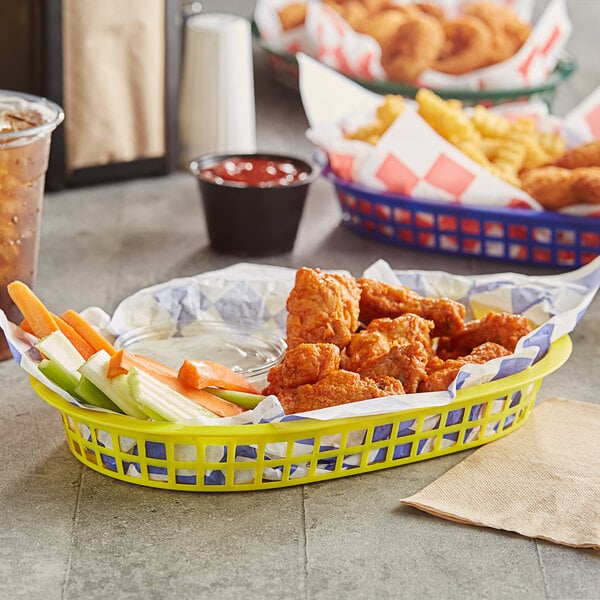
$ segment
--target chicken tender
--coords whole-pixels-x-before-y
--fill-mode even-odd
[[[493,342],[502,346],[512,353],[519,339],[530,332],[531,328],[526,317],[503,312],[499,313],[490,312],[483,318],[479,320],[468,322],[460,333],[451,337],[443,337],[438,340],[437,355],[443,360],[467,356],[478,346],[487,342]]]
[[[342,368],[351,371],[359,371],[367,361],[387,354],[393,346],[399,343],[408,341],[421,343],[428,355],[432,355],[432,351],[430,334],[434,326],[433,322],[413,314],[407,314],[391,319],[386,317],[372,320],[366,328],[353,335],[342,356]]]
[[[576,204],[600,204],[600,167],[581,167],[570,169],[554,166],[545,166],[521,172],[521,180],[522,188],[545,208],[549,210],[558,210]]]
[[[568,150],[558,159],[552,163],[553,166],[571,169],[582,167],[600,167],[600,139],[574,147]]]
[[[464,326],[465,306],[455,301],[445,298],[438,299],[422,297],[405,286],[393,286],[367,278],[357,280],[361,290],[360,305],[360,320],[364,323],[383,317],[394,318],[406,313],[412,313],[435,323],[431,333],[431,337],[448,336],[454,335],[462,330]]]
[[[420,341],[407,341],[394,344],[386,354],[367,360],[357,371],[363,377],[367,377],[375,379],[385,377],[392,377],[401,381],[405,393],[416,393],[421,380],[427,377],[426,366],[431,355]]]
[[[315,383],[332,371],[339,369],[340,363],[340,350],[335,344],[314,343],[316,344],[300,344],[292,349],[287,351],[281,363],[271,368],[267,376],[268,384],[262,393],[266,395],[279,393],[286,388],[295,388],[301,385]]]
[[[292,348],[302,343],[333,343],[341,349],[347,345],[353,333],[357,330],[360,305],[360,289],[355,279],[348,275],[323,273],[320,269],[312,269],[304,267],[297,270],[294,287],[288,297],[286,305],[288,313],[286,331],[288,348]]]
[[[556,210],[577,203],[577,199],[572,188],[572,180],[571,171],[560,167],[551,166],[547,166],[528,170],[521,172],[521,188],[545,208],[551,210]]]
[[[572,189],[574,194],[580,203],[591,204],[600,204],[600,167],[591,167],[587,168],[583,167],[572,170],[576,176],[572,183]]]
[[[314,384],[305,384],[294,389],[282,391],[278,396],[280,402],[285,413],[290,414],[302,412],[384,396],[405,393],[399,380],[392,378],[373,379],[367,378],[361,378],[359,374],[343,370],[338,370],[330,373],[325,377]]]

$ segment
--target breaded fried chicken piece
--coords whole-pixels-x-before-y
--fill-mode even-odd
[[[351,336],[358,328],[360,289],[355,279],[348,275],[323,273],[320,269],[312,269],[304,267],[297,270],[294,287],[288,297],[286,306],[288,313],[286,329],[288,348],[293,348],[301,343],[333,343],[341,349],[347,345]]]
[[[582,167],[570,169],[554,166],[545,166],[524,171],[520,175],[522,188],[545,208],[549,210],[558,210],[574,204],[600,204],[600,167]]]
[[[552,163],[552,165],[568,169],[572,169],[582,167],[600,167],[600,139],[574,147],[568,150],[558,159]]]
[[[421,73],[431,67],[442,49],[444,44],[444,31],[443,27],[438,19],[418,10],[414,17],[410,16],[396,28],[394,34],[384,41],[380,42],[381,52],[381,64],[389,79],[396,81],[413,82],[418,78]]]
[[[361,378],[359,374],[341,370],[335,370],[314,384],[306,384],[294,389],[282,391],[278,396],[280,402],[285,413],[290,414],[302,412],[384,396],[405,393],[399,380],[391,378],[385,378],[376,380],[368,378]]]
[[[392,377],[401,381],[405,393],[415,393],[421,380],[427,376],[426,367],[431,355],[420,341],[401,341],[393,345],[387,353],[381,356],[369,359],[358,369],[358,373],[363,377],[375,378]]]
[[[420,342],[428,354],[432,354],[430,334],[434,326],[433,322],[411,313],[402,315],[393,319],[387,318],[373,319],[365,329],[354,334],[342,355],[342,368],[352,371],[358,371],[367,361],[387,354],[394,345],[404,341],[416,341]]]
[[[591,167],[587,168],[583,167],[572,170],[577,175],[572,182],[572,190],[579,202],[587,204],[600,204],[600,167]]]
[[[266,395],[277,394],[286,388],[295,388],[304,384],[312,384],[326,376],[329,372],[339,369],[340,363],[340,350],[336,345],[332,344],[314,343],[316,344],[300,344],[287,351],[281,363],[271,368],[267,376],[268,386],[261,392]]]
[[[522,20],[518,16],[510,7],[486,1],[468,3],[465,8],[465,14],[477,18],[489,28],[492,34],[488,51],[488,64],[495,64],[511,57],[521,48],[531,33],[531,26]]]
[[[437,355],[444,360],[454,358],[463,357],[469,354],[478,346],[487,342],[494,342],[513,352],[519,339],[530,332],[531,328],[526,317],[503,312],[499,313],[490,312],[482,319],[469,322],[464,327],[463,331],[454,336],[440,338],[438,342]]]
[[[418,392],[431,392],[447,390],[450,385],[457,375],[460,368],[466,364],[482,364],[496,358],[509,355],[510,353],[507,349],[500,345],[493,342],[487,342],[478,346],[468,355],[454,359],[443,360],[438,357],[432,358],[427,365],[428,373],[426,377],[421,380],[418,386]]]
[[[464,326],[465,306],[455,301],[445,298],[438,299],[422,297],[405,286],[393,286],[367,278],[362,278],[357,281],[361,289],[360,306],[360,320],[364,323],[369,323],[374,319],[385,317],[393,318],[406,313],[412,313],[434,322],[435,326],[431,333],[432,337],[456,335]]]

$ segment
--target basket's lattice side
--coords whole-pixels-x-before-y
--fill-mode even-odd
[[[524,423],[532,410],[540,383],[541,377],[523,387],[459,402],[443,407],[355,419],[347,419],[309,425],[304,420],[278,424],[235,427],[236,435],[231,435],[227,428],[202,428],[206,435],[173,435],[144,431],[136,432],[126,427],[95,423],[86,418],[86,411],[61,412],[68,444],[75,457],[87,466],[110,477],[145,486],[193,491],[233,491],[267,489],[308,483],[398,466],[472,448],[506,435]]]
[[[384,243],[430,251],[464,255],[496,260],[569,268],[578,267],[588,263],[600,254],[600,218],[586,218],[553,213],[514,209],[485,209],[471,206],[420,201],[404,197],[370,193],[356,185],[342,183],[339,179],[333,178],[337,196],[342,210],[342,220],[347,227],[365,237]]]

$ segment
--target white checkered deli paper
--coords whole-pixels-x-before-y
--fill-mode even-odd
[[[296,415],[285,415],[275,395],[265,398],[255,409],[234,417],[199,421],[197,425],[248,425],[302,419],[326,420],[354,416],[367,416],[450,404],[459,389],[503,378],[522,371],[545,356],[552,342],[573,331],[600,287],[600,257],[578,270],[552,276],[529,276],[513,273],[471,276],[459,276],[437,271],[397,270],[381,259],[372,265],[361,275],[396,285],[404,285],[423,296],[448,297],[461,302],[467,307],[467,320],[479,318],[491,310],[523,314],[537,326],[532,332],[520,340],[513,355],[492,360],[484,365],[465,365],[447,392],[393,396],[346,404]],[[295,270],[289,268],[241,263],[224,269],[172,280],[143,289],[122,301],[111,317],[98,307],[89,307],[82,314],[111,339],[141,326],[164,328],[167,323],[179,328],[195,320],[220,320],[232,326],[251,324],[257,330],[266,329],[285,337],[286,299],[294,284]],[[33,345],[35,338],[23,332],[0,311],[0,325],[8,338],[14,358],[24,370],[71,403],[83,406],[50,382],[35,368],[41,357]],[[127,448],[127,440],[121,439],[121,450],[132,454],[132,461],[126,465],[127,474],[137,476],[135,439]],[[196,446],[177,444],[177,460],[195,460]],[[236,449],[236,461],[256,458],[256,447],[241,445]],[[145,451],[148,457],[161,458],[165,452],[164,444],[149,442]],[[265,451],[272,459],[285,457],[286,444],[271,444]],[[206,484],[223,485],[224,472],[215,470],[204,475]],[[225,447],[213,446],[211,461],[227,461]],[[296,443],[295,454],[303,455],[310,451],[311,440]],[[266,468],[263,478],[276,480],[281,477],[281,468]],[[161,467],[151,467],[150,476],[158,480],[166,480],[167,475]],[[112,448],[112,437],[99,431],[98,442]],[[439,415],[427,419],[423,429],[438,427]],[[409,435],[415,422],[407,420],[399,434]],[[325,459],[318,469],[329,470],[334,467]],[[340,442],[334,436],[326,442],[332,449]],[[353,468],[355,457],[349,456],[345,468]],[[292,475],[297,477],[304,474],[299,464]],[[185,482],[188,475],[179,472],[178,481]],[[83,437],[89,437],[89,431],[81,431]],[[378,461],[375,450],[372,460]]]
[[[416,102],[404,98],[405,108],[374,146],[359,140],[347,140],[343,134],[376,120],[376,109],[382,102],[382,96],[366,89],[306,55],[299,55],[300,88],[303,104],[310,126],[306,136],[327,156],[331,169],[341,179],[363,185],[376,192],[386,192],[435,201],[487,207],[502,207],[544,211],[542,206],[524,191],[495,176],[442,137],[418,114]],[[561,132],[570,147],[600,138],[600,86],[561,119],[549,113],[547,105],[543,102],[509,103],[492,109],[510,118],[525,116],[533,118],[539,131]],[[562,209],[566,213],[600,217],[599,205],[576,205]]]
[[[254,19],[263,38],[272,46],[292,54],[303,52],[344,74],[361,79],[381,81],[386,80],[386,75],[381,65],[381,48],[373,37],[356,32],[333,8],[317,0],[308,0],[305,25],[287,31],[283,31],[277,12],[286,6],[295,3],[295,0],[258,0],[255,10]],[[449,75],[429,69],[422,73],[415,83],[417,87],[429,87],[439,89],[493,90],[532,87],[543,83],[556,66],[572,31],[572,26],[566,8],[565,0],[551,0],[534,24],[527,40],[514,56],[500,63],[473,71],[464,75]],[[490,0],[498,4],[508,6],[525,22],[531,23],[535,0]],[[462,0],[438,0],[437,4],[443,8],[449,19],[458,16]],[[397,4],[408,4],[410,0],[397,0]]]

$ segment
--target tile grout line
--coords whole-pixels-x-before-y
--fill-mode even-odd
[[[535,546],[541,573],[544,589],[544,594],[545,598],[550,598],[548,587],[548,583],[546,579],[545,571],[538,541],[533,539]]]
[[[67,563],[61,597],[64,600],[66,599],[67,589],[70,577],[70,573],[72,561],[75,532],[78,521],[79,509],[82,495],[83,479],[83,473],[84,467],[80,464],[80,471],[78,481],[78,487],[75,505],[72,520],[72,529],[70,538]]]
[[[303,564],[304,586],[304,596],[305,600],[308,600],[309,596],[308,575],[308,567],[307,544],[306,519],[305,500],[305,489],[303,485],[301,492],[301,515],[302,533],[303,555]]]

